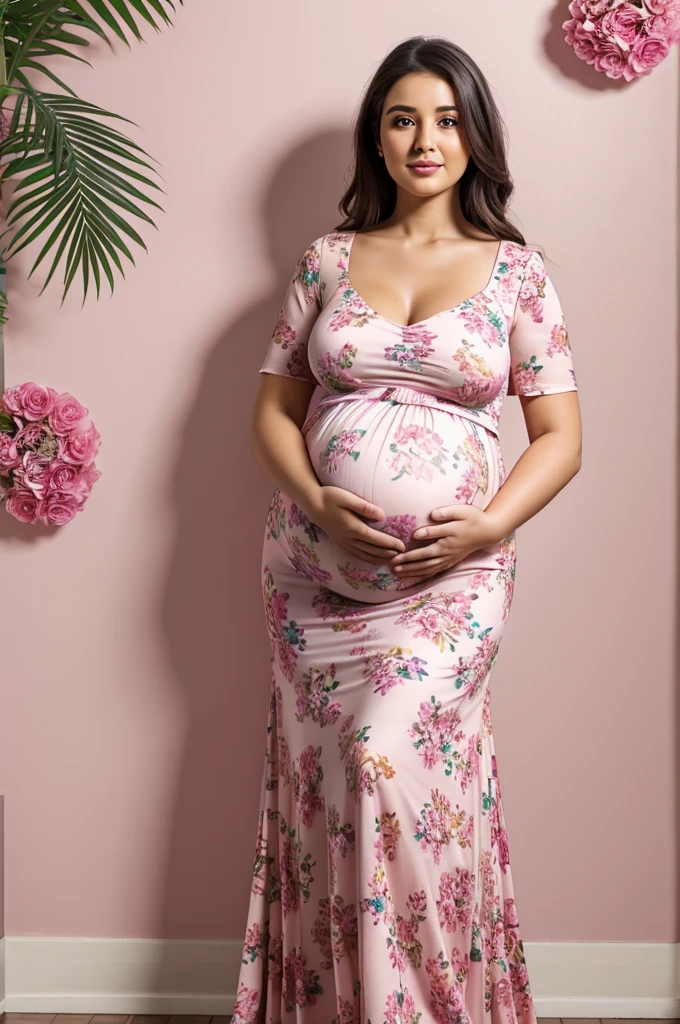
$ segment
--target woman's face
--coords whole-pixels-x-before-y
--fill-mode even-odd
[[[428,73],[418,72],[405,75],[394,84],[386,95],[380,123],[380,142],[377,150],[382,152],[387,171],[398,186],[417,196],[431,196],[450,188],[460,180],[468,163],[469,154],[460,125],[460,111],[456,109],[455,94],[447,81]],[[411,166],[419,161],[428,161],[439,165],[438,169],[426,174],[419,172]]]

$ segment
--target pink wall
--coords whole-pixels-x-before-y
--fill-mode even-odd
[[[305,0],[268,6],[205,0],[177,9],[176,27],[131,48],[91,46],[92,69],[64,60],[54,67],[80,94],[135,121],[140,128],[113,121],[160,161],[166,214],[151,211],[160,231],[136,223],[150,248],[98,302],[74,289],[62,308],[59,278],[38,298],[44,272],[26,280],[39,244],[10,262],[7,384],[36,380],[82,398],[102,434],[101,477],[83,516],[62,530],[30,529],[0,516],[0,555],[3,598],[0,789],[6,796],[6,933],[15,936],[241,937],[245,922],[263,758],[269,685],[269,653],[259,587],[260,546],[271,485],[249,447],[250,413],[261,363],[287,281],[303,245],[334,226],[348,155],[348,125],[370,73],[393,44],[414,33],[446,34],[471,52],[489,77],[508,125],[517,218],[529,241],[544,244],[570,326],[585,432],[583,469],[568,488],[518,532],[517,590],[492,688],[495,733],[524,940],[675,940],[674,565],[677,290],[677,51],[651,76],[629,87],[609,85],[574,59],[558,28],[568,5],[524,0],[521,19],[501,0],[480,4],[347,1],[342,11]],[[505,459],[513,462],[526,442],[518,399],[507,399],[502,422]]]

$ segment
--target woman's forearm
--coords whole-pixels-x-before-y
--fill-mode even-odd
[[[493,522],[495,539],[500,540],[505,538],[549,503],[580,469],[581,459],[567,436],[558,431],[547,431],[532,442],[522,454],[487,507],[486,512]]]
[[[313,519],[322,487],[313,469],[301,429],[289,415],[279,408],[270,405],[263,407],[253,421],[251,439],[253,450],[265,471],[282,491],[291,497],[309,518]]]

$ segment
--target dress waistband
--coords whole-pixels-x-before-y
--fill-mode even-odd
[[[406,385],[397,386],[361,385],[346,393],[328,393],[323,395],[313,416],[306,425],[307,429],[324,407],[335,404],[355,400],[389,401],[396,404],[422,405],[440,409],[445,412],[461,416],[497,434],[496,428],[491,424],[487,413],[467,408],[451,398],[447,398]]]

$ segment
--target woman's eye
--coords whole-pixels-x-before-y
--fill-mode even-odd
[[[403,115],[394,120],[394,126],[401,126],[404,121],[413,123],[411,118],[407,117],[406,115]],[[457,126],[459,122],[455,118],[447,116],[441,120],[450,122],[452,126]]]

